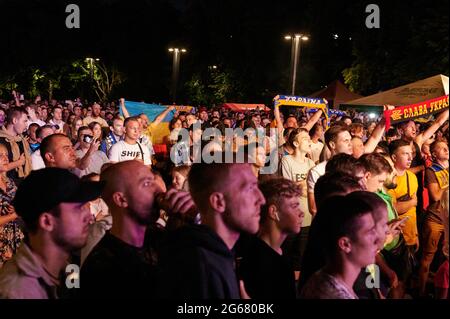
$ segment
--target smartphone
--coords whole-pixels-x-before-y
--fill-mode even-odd
[[[93,136],[87,135],[86,134],[83,138],[83,141],[87,143],[91,143],[93,140]]]

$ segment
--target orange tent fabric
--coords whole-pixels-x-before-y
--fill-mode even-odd
[[[338,107],[339,105],[362,97],[361,95],[351,92],[347,87],[338,80],[335,80],[329,84],[323,89],[313,93],[309,95],[309,97],[324,98],[329,101],[331,107]]]
[[[225,103],[221,106],[227,108],[233,111],[240,112],[244,112],[250,110],[255,110],[257,109],[266,111],[270,111],[270,109],[263,104],[250,104],[232,103]]]

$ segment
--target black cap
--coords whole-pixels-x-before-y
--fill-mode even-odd
[[[75,175],[65,169],[57,168],[45,168],[40,170],[32,171],[29,176],[25,178],[18,188],[12,203],[18,215],[22,217],[25,223],[37,220],[40,214],[44,212],[52,209],[61,203],[84,203],[95,199],[99,197],[104,187],[104,182],[83,182]]]

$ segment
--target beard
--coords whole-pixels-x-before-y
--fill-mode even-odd
[[[56,231],[53,237],[54,242],[60,247],[61,247],[67,252],[73,252],[78,250],[82,248],[86,245],[87,241],[87,236],[83,237],[73,238],[68,238],[65,233],[64,231]]]
[[[159,205],[152,205],[151,209],[136,210],[131,208],[130,209],[129,213],[131,218],[135,220],[138,224],[144,226],[148,226],[155,223],[158,219],[160,216],[160,210],[158,206]]]

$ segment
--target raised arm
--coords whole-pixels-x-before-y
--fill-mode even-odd
[[[125,100],[126,99],[122,98],[120,100],[119,106],[121,109],[125,119],[129,117],[130,117],[130,115],[128,111],[125,106]]]
[[[441,128],[442,132],[444,132],[448,129],[449,125],[449,124],[448,120]]]
[[[309,132],[312,128],[317,122],[320,118],[323,112],[322,109],[320,109],[310,118],[305,126],[302,127],[306,129],[307,129]]]
[[[176,106],[172,105],[168,107],[162,112],[157,116],[155,118],[152,123],[153,125],[157,125],[163,121],[166,116],[170,111],[175,109],[175,107]]]
[[[381,120],[380,120],[367,141],[364,146],[364,153],[367,154],[372,153],[375,149],[378,144],[381,140],[385,131],[385,126],[386,122],[384,116],[383,116]]]
[[[447,108],[447,110],[439,114],[437,118],[429,128],[415,138],[415,141],[421,149],[423,143],[429,139],[447,120],[449,117],[449,111]]]
[[[282,123],[280,114],[279,105],[275,105],[274,110],[274,115],[277,126],[278,136],[278,146],[282,145],[284,143],[283,136],[283,123]]]
[[[14,90],[13,89],[12,94],[13,96],[15,101],[15,105],[18,107],[22,106],[20,104],[19,93]]]
[[[78,169],[83,170],[84,170],[89,166],[91,157],[94,152],[98,149],[100,145],[100,141],[99,141],[95,139],[93,140],[88,150],[85,155],[81,158],[78,158],[76,162],[77,166]]]

